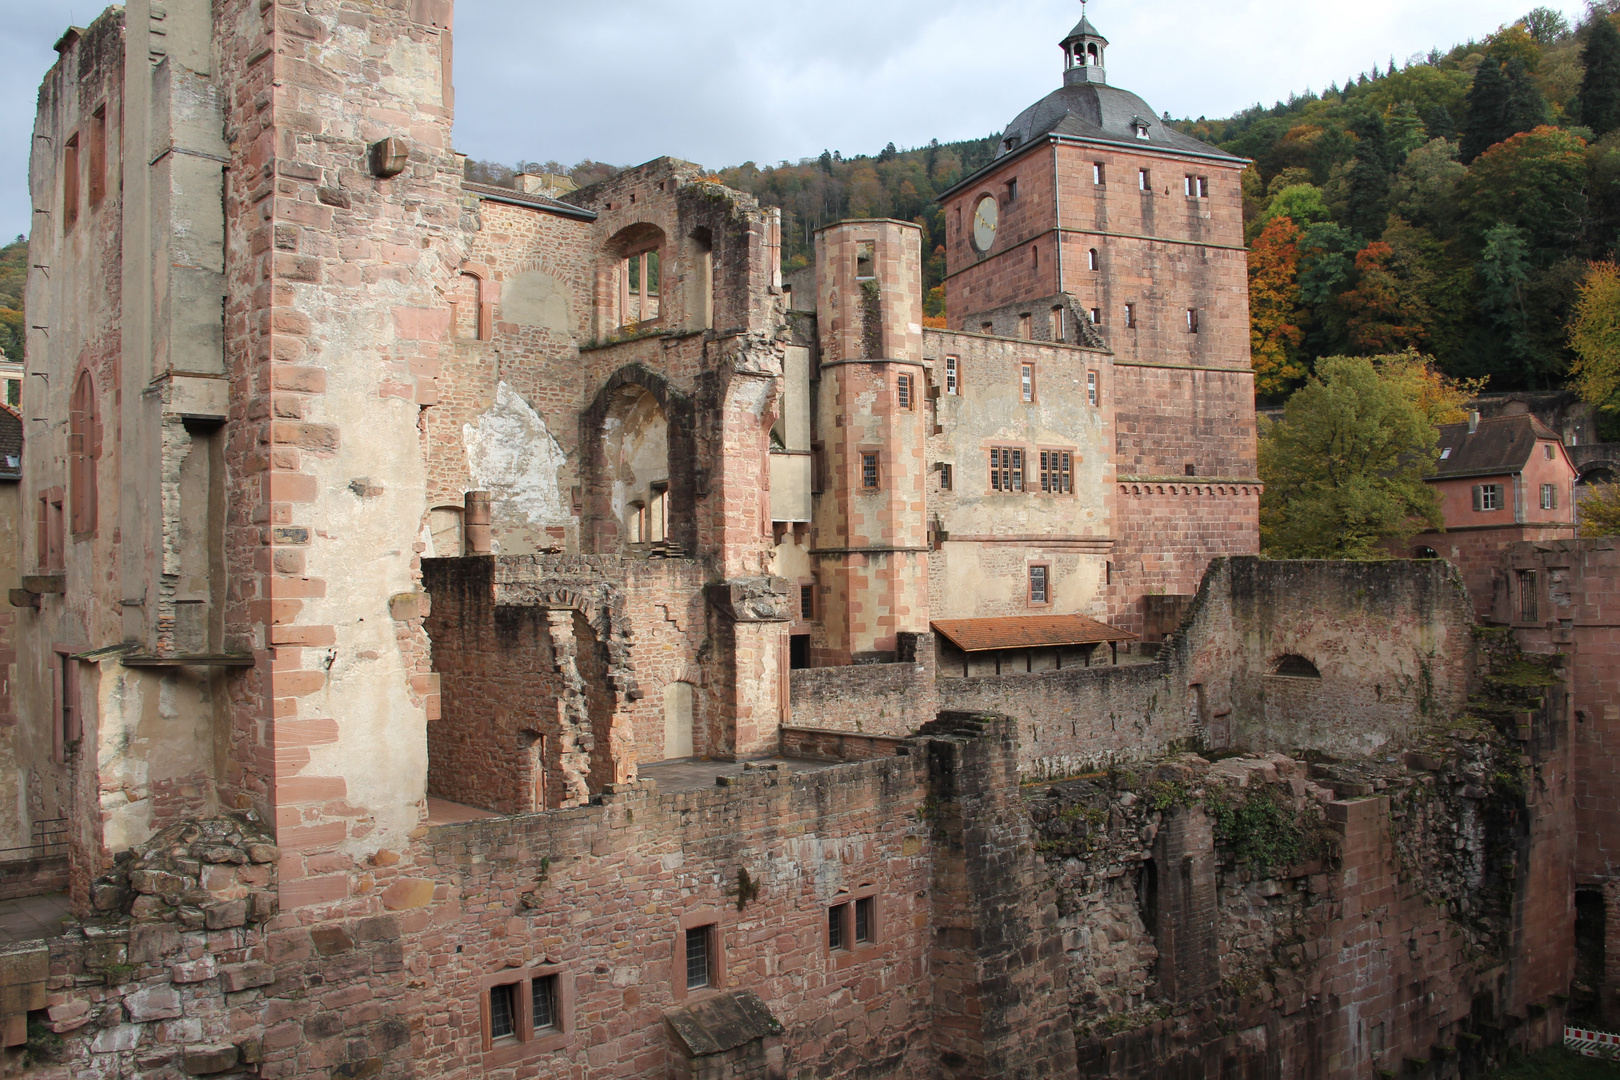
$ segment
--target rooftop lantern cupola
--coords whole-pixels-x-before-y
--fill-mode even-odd
[[[1106,84],[1106,74],[1104,64],[1104,51],[1108,43],[1090,22],[1084,11],[1081,20],[1060,43],[1065,55],[1065,86],[1085,83]]]

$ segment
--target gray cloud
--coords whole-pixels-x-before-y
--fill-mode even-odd
[[[457,148],[480,158],[635,163],[668,153],[715,167],[752,160],[762,164],[816,155],[825,147],[851,153],[989,134],[1060,81],[1057,41],[1079,16],[1071,0],[795,0],[784,3],[726,0],[568,4],[531,0],[460,0],[456,28]],[[1110,39],[1109,78],[1172,114],[1220,116],[1427,50],[1486,34],[1533,6],[1533,0],[1367,0],[1353,6],[1319,0],[1169,0],[1149,5],[1097,0],[1090,16]],[[55,57],[49,48],[73,17],[84,23],[100,8],[80,0],[0,0],[0,234],[9,237],[27,229],[26,159],[37,84]],[[1562,4],[1573,19],[1580,5]]]

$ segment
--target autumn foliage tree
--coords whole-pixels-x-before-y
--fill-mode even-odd
[[[1259,445],[1259,474],[1265,485],[1261,503],[1262,549],[1271,557],[1376,559],[1389,556],[1388,544],[1441,524],[1439,496],[1423,479],[1433,472],[1438,453],[1436,425],[1457,412],[1465,389],[1439,375],[1425,358],[1411,352],[1380,357],[1332,357],[1319,362],[1315,375],[1288,399],[1282,421],[1262,421]]]
[[[1569,344],[1576,357],[1570,370],[1575,389],[1585,400],[1611,411],[1620,411],[1620,268],[1612,261],[1592,263],[1579,287],[1569,326]]]
[[[1352,346],[1368,353],[1388,353],[1420,345],[1427,337],[1422,300],[1414,296],[1400,277],[1393,247],[1386,241],[1377,241],[1366,246],[1354,257],[1358,280],[1355,287],[1340,297],[1340,304],[1348,314],[1348,327]]]
[[[1298,280],[1300,230],[1289,216],[1280,216],[1272,219],[1251,247],[1249,263],[1251,331],[1251,346],[1256,394],[1265,398],[1279,395],[1298,382],[1307,373],[1296,352],[1305,334],[1301,328],[1300,287]]]

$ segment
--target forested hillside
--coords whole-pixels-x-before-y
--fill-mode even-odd
[[[1489,377],[1491,390],[1561,386],[1574,358],[1568,344],[1572,310],[1593,261],[1613,259],[1620,224],[1620,38],[1612,3],[1575,29],[1545,7],[1478,42],[1347,80],[1345,85],[1219,121],[1183,122],[1182,129],[1255,161],[1243,187],[1251,253],[1251,293],[1256,384],[1262,396],[1281,397],[1323,356],[1422,349],[1453,377]]]
[[[19,235],[12,243],[0,248],[0,350],[10,359],[19,360],[23,359],[23,294],[26,276],[27,241]]]

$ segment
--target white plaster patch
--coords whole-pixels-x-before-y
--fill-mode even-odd
[[[504,380],[498,384],[495,403],[473,423],[464,424],[463,431],[470,475],[476,488],[491,491],[492,517],[521,518],[528,526],[566,525],[571,513],[564,506],[558,476],[566,456],[540,416]]]
[[[503,320],[521,325],[536,326],[561,334],[569,333],[572,328],[572,317],[568,293],[552,276],[540,271],[531,271],[515,276],[501,286],[500,309]]]

